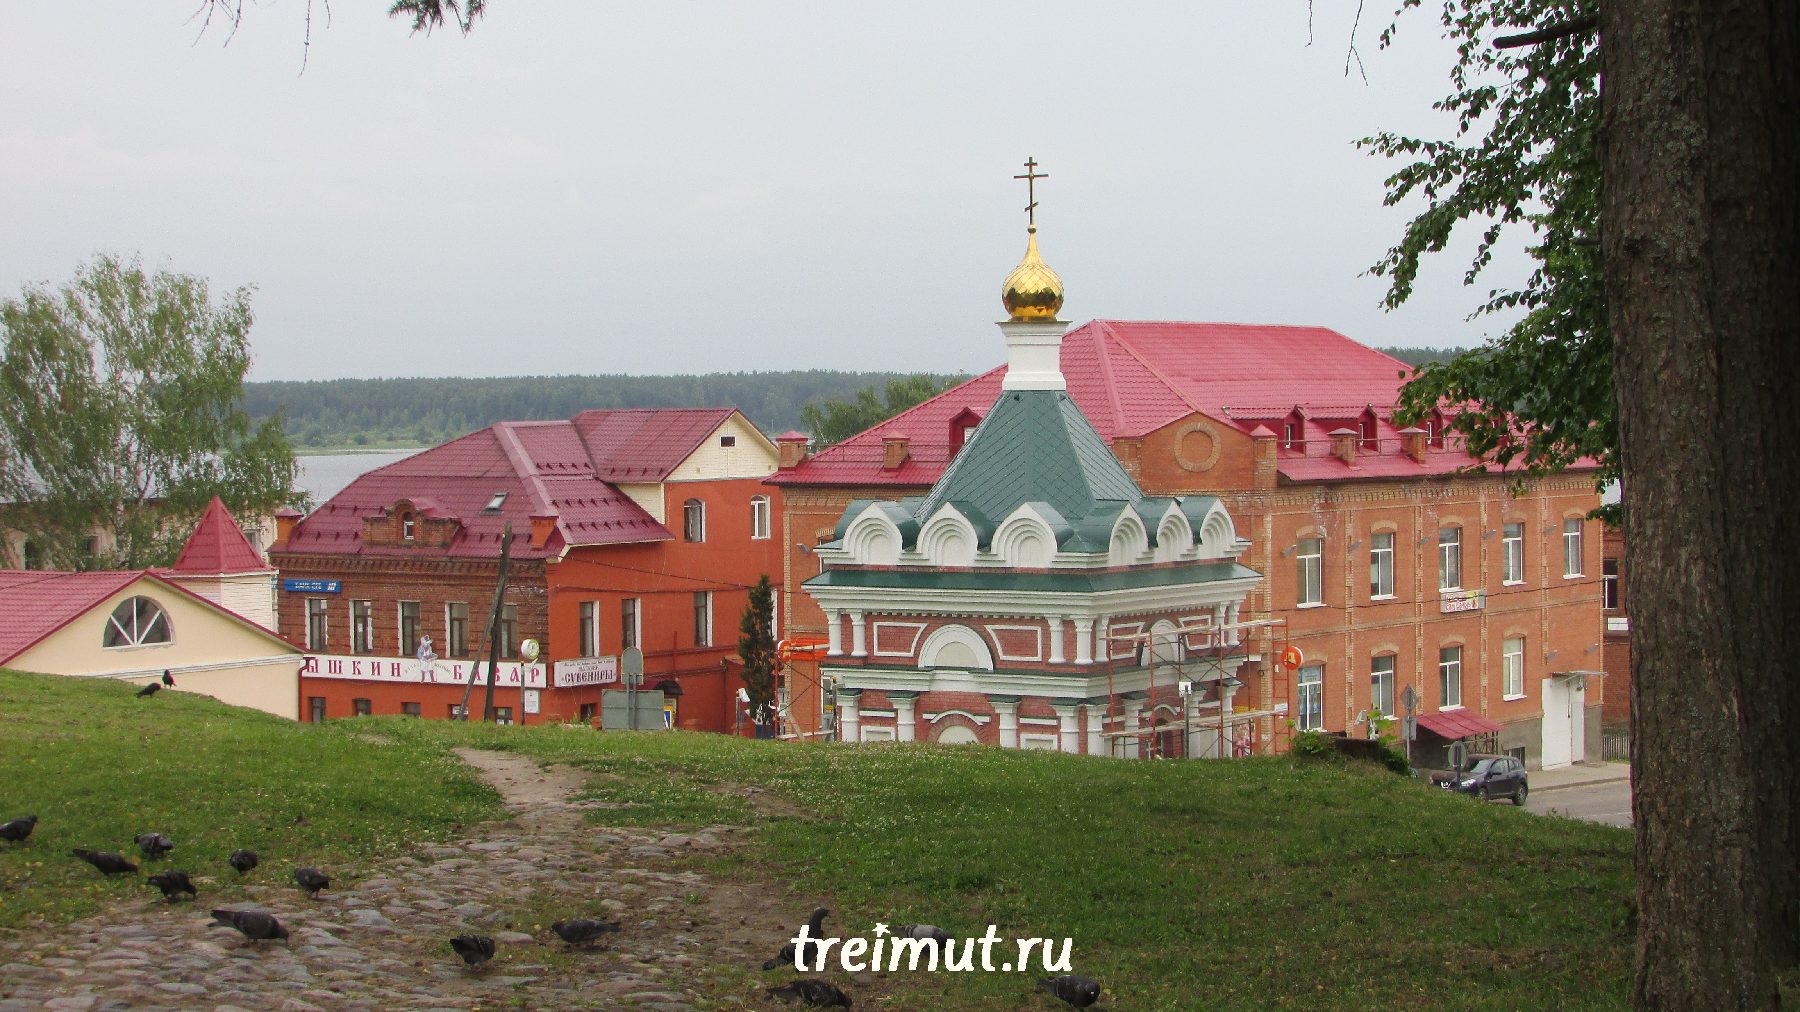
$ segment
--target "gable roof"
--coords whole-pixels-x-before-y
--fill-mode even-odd
[[[0,665],[6,664],[137,581],[149,581],[162,590],[181,595],[297,653],[300,649],[262,626],[149,570],[76,572],[52,571],[0,571]]]
[[[251,546],[220,497],[214,496],[172,567],[173,572],[183,575],[219,575],[267,571],[271,569],[256,550]]]
[[[572,421],[597,476],[609,482],[661,482],[735,412],[730,408],[708,409],[591,409],[578,413]]]

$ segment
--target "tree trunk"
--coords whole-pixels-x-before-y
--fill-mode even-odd
[[[1634,1004],[1639,1008],[1777,1008],[1780,976],[1800,962],[1800,675],[1784,634],[1800,614],[1792,512],[1800,500],[1800,399],[1791,385],[1800,372],[1800,218],[1797,214],[1800,6],[1789,0],[1610,0],[1603,5],[1603,239],[1624,477],[1626,571],[1631,575],[1634,801],[1639,928]]]

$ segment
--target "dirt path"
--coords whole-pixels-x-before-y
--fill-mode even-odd
[[[592,805],[572,800],[586,776],[568,767],[544,767],[507,752],[457,751],[500,793],[511,818],[479,827],[478,834],[363,868],[333,868],[334,886],[312,902],[286,880],[295,860],[266,854],[249,890],[251,902],[229,904],[274,912],[291,931],[290,944],[247,945],[230,929],[210,925],[206,879],[197,903],[136,902],[47,934],[0,941],[0,1012],[29,1009],[232,1009],[547,1008],[621,1007],[671,1010],[758,1007],[762,1000],[755,980],[734,971],[753,967],[782,943],[785,911],[771,910],[769,890],[737,876],[715,879],[685,866],[687,855],[730,850],[751,827],[717,826],[679,835],[637,828],[608,828],[585,821]],[[623,930],[594,951],[569,951],[549,929],[551,920],[589,915],[622,921]],[[466,932],[489,934],[498,943],[498,957],[481,973],[468,972],[447,946],[449,937]]]

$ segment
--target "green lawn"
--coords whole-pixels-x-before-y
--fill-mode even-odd
[[[447,753],[461,743],[510,750],[595,771],[588,794],[621,805],[593,812],[604,823],[684,827],[726,822],[759,825],[756,843],[725,858],[695,859],[699,868],[768,890],[770,910],[803,911],[817,898],[833,907],[836,932],[866,934],[874,923],[933,922],[959,935],[1072,937],[1075,967],[1110,986],[1103,1008],[1134,1009],[1317,1007],[1613,1008],[1626,1005],[1633,944],[1624,923],[1632,886],[1630,834],[1440,793],[1378,769],[1273,759],[1232,762],[1128,762],[970,747],[789,745],[694,734],[603,734],[557,727],[500,728],[388,717],[301,726],[172,694],[140,702],[123,686],[0,674],[0,769],[6,772],[3,818],[34,811],[45,819],[28,849],[0,853],[0,925],[81,914],[107,892],[145,886],[100,883],[96,872],[60,857],[72,845],[127,847],[134,833],[156,827],[181,841],[180,862],[218,865],[233,846],[315,855],[324,864],[387,852],[497,812],[491,793],[472,784]],[[859,1006],[902,1008],[1054,1007],[1049,998],[1031,997],[1026,974],[901,974],[883,980]],[[718,787],[755,784],[782,802],[774,814]]]

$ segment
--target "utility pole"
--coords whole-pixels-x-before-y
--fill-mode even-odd
[[[491,649],[484,712],[484,722],[492,719],[494,680],[499,648],[499,630],[504,591],[506,586],[512,529],[512,525],[510,521],[505,524],[502,542],[497,585],[492,609],[489,640]],[[469,701],[480,667],[480,656],[478,651],[465,689],[459,719],[467,722]]]

